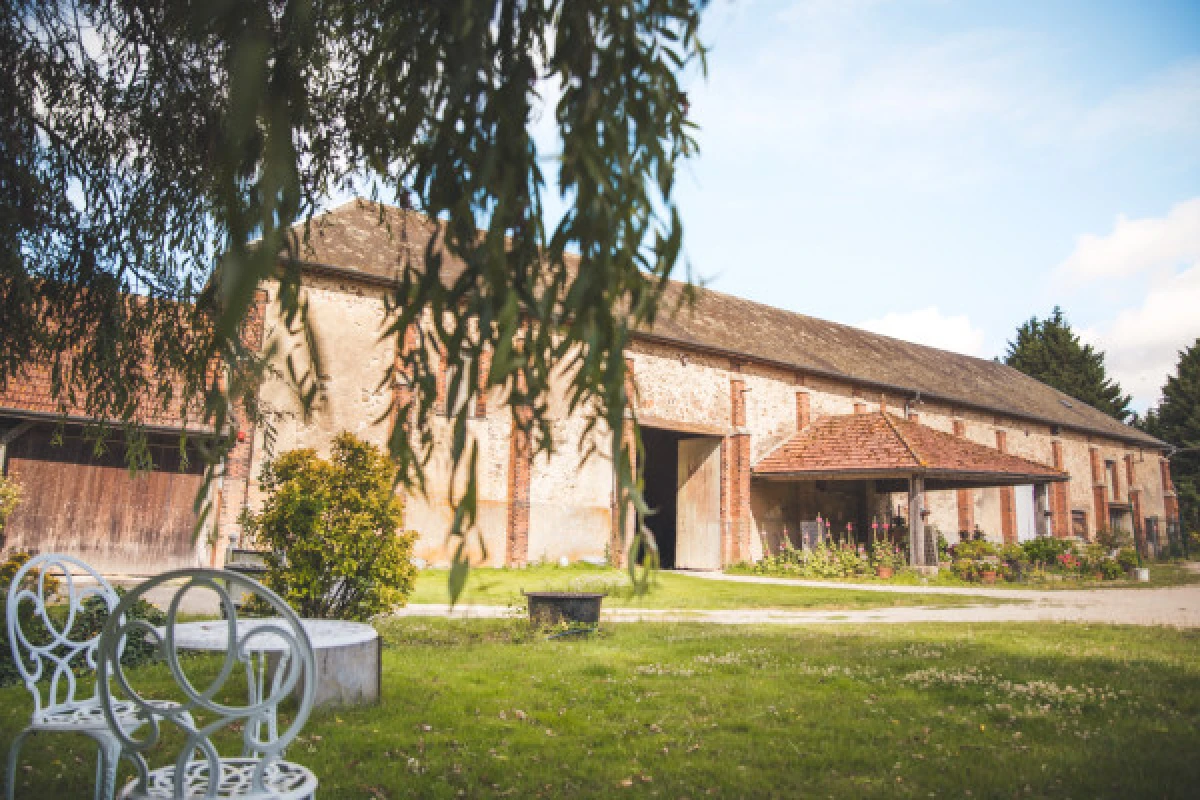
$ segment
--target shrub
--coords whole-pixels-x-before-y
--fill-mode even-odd
[[[267,550],[265,582],[304,617],[364,620],[403,604],[414,585],[416,571],[410,556],[416,533],[399,533],[404,510],[393,489],[396,467],[379,449],[345,431],[335,439],[330,461],[323,460],[311,449],[292,450],[265,465],[259,481],[267,496],[260,514],[244,514],[243,525],[252,538]]]
[[[997,555],[997,549],[993,544],[984,539],[961,542],[954,547],[953,552],[955,560],[977,560]]]
[[[1028,557],[1029,561],[1035,564],[1052,565],[1058,563],[1058,557],[1070,551],[1070,544],[1067,540],[1050,537],[1039,537],[1026,541],[1021,545]]]
[[[1138,567],[1139,563],[1138,555],[1135,549],[1131,545],[1120,549],[1115,560],[1119,567],[1124,572],[1129,572]]]
[[[798,549],[786,544],[776,555],[768,555],[753,565],[752,571],[758,574],[813,578],[836,578],[862,576],[870,573],[872,564],[865,552],[861,552],[857,546],[847,543],[841,544],[821,543],[809,550]]]
[[[21,486],[13,480],[0,475],[0,547],[3,547],[5,540],[5,528],[8,519],[19,503],[21,498]],[[11,573],[4,582],[5,587],[11,578]]]
[[[1031,564],[1029,557],[1024,548],[1018,544],[1006,544],[999,549],[999,557],[1005,568],[1006,578],[1022,580],[1028,576]]]
[[[889,539],[879,539],[872,545],[871,559],[872,565],[877,568],[883,567],[897,569],[905,565],[905,557]]]

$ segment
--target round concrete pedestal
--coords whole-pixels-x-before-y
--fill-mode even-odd
[[[362,623],[327,620],[302,620],[313,646],[317,666],[318,684],[314,702],[315,706],[373,704],[380,700],[381,642],[378,634],[372,626]]]
[[[370,704],[380,700],[381,644],[378,634],[372,626],[363,623],[333,620],[303,619],[302,623],[314,650],[318,683],[314,701],[316,706]],[[175,628],[175,642],[178,649],[222,652],[229,648],[228,622],[223,621],[182,623]],[[255,649],[268,654],[268,662],[273,669],[283,645],[282,639],[265,633],[251,640]],[[240,639],[257,626],[270,623],[278,624],[280,620],[264,619],[238,619],[236,636]]]

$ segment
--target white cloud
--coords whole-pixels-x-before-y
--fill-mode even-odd
[[[1184,264],[1200,261],[1200,196],[1177,205],[1163,218],[1129,219],[1123,215],[1118,216],[1111,233],[1104,236],[1085,234],[1078,238],[1074,251],[1056,268],[1056,277],[1060,282],[1120,278],[1161,270],[1172,270]]]
[[[973,326],[966,315],[946,316],[933,306],[909,312],[891,312],[880,318],[862,322],[857,326],[866,330],[904,340],[974,356],[981,356],[983,352],[984,336],[982,329]]]
[[[1183,272],[1155,280],[1140,305],[1120,311],[1111,324],[1099,329],[1092,328],[1080,332],[1081,338],[1105,351],[1108,373],[1119,382],[1125,392],[1133,395],[1135,408],[1143,409],[1155,404],[1168,374],[1175,368],[1178,352],[1193,343],[1200,334],[1200,261]]]

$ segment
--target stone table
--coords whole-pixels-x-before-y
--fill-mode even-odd
[[[314,701],[315,706],[371,704],[380,700],[381,643],[378,633],[372,626],[362,623],[336,620],[302,619],[302,623],[314,650],[318,683]],[[181,650],[225,652],[230,646],[228,623],[225,619],[200,622],[182,623],[175,625],[175,646]],[[283,639],[275,635],[265,634],[250,640],[255,651],[273,654],[284,649]],[[237,638],[241,638],[254,629],[265,624],[283,624],[281,619],[252,619],[238,618],[237,623]]]

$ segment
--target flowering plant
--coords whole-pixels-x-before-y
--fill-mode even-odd
[[[872,545],[871,562],[876,568],[882,567],[895,569],[904,566],[904,556],[892,542],[886,539],[879,539]]]

